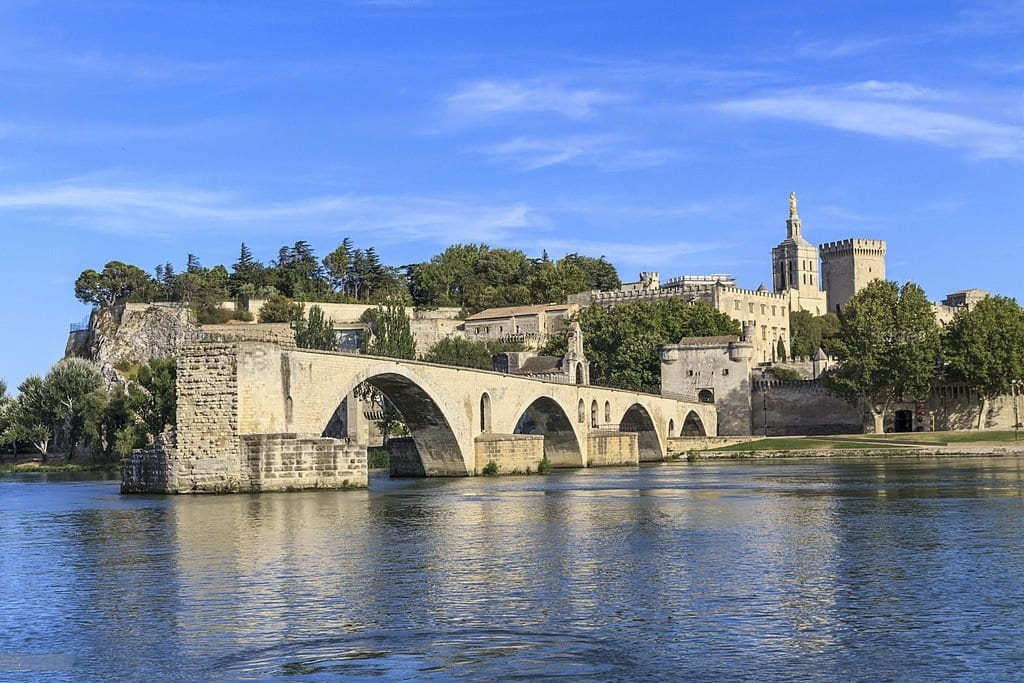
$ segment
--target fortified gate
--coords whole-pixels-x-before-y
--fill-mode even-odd
[[[185,348],[178,359],[177,441],[135,453],[123,463],[122,490],[128,492],[225,492],[357,487],[367,486],[366,446],[339,432],[336,425],[358,418],[353,391],[364,382],[379,390],[402,414],[411,437],[392,442],[392,474],[428,476],[465,476],[479,474],[485,467],[502,472],[535,470],[544,457],[554,468],[630,464],[664,459],[667,439],[678,435],[716,435],[717,421],[714,405],[586,385],[564,384],[492,372],[354,354],[293,349],[267,342],[202,342]]]

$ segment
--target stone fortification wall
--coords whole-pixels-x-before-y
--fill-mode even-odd
[[[798,435],[816,435],[862,433],[865,423],[863,407],[852,404],[829,393],[820,381],[775,381],[753,383],[751,399],[751,428],[754,435],[763,434],[765,429],[765,406],[767,406],[767,432],[769,436]]]
[[[587,437],[587,467],[638,465],[640,461],[639,454],[639,436],[636,432],[591,432]]]
[[[246,324],[227,324],[205,325],[201,326],[202,340],[212,342],[253,341],[274,343],[286,348],[295,348],[295,332],[289,323],[276,323]]]
[[[338,439],[290,434],[250,434],[241,436],[241,450],[242,467],[239,490],[257,492],[315,489],[365,488],[368,484],[366,447]]]
[[[475,438],[475,463],[474,474],[480,475],[491,461],[496,465],[498,474],[539,472],[540,464],[544,457],[544,437],[540,435],[484,433]]]

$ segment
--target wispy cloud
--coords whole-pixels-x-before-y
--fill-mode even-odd
[[[797,46],[794,50],[793,54],[798,57],[816,59],[835,59],[858,56],[872,52],[890,42],[887,38],[864,38],[853,38],[835,41],[818,41],[810,42]]]
[[[940,99],[937,93],[908,84],[867,81],[862,83],[831,88],[818,88],[722,102],[715,107],[726,113],[757,118],[770,118],[808,123],[882,138],[914,141],[965,151],[977,158],[1024,159],[1024,128],[1018,125],[994,121],[963,113],[939,110],[933,102],[920,102]]]
[[[619,95],[598,89],[571,89],[555,83],[541,82],[499,82],[491,80],[484,80],[468,84],[447,98],[446,103],[450,111],[464,116],[483,116],[506,113],[537,112],[553,112],[572,119],[581,119],[591,116],[599,106],[619,101]]]
[[[592,165],[607,170],[628,170],[663,165],[674,156],[673,151],[662,148],[646,148],[634,147],[632,141],[625,136],[606,134],[596,134],[546,138],[520,137],[479,149],[483,153],[512,164],[521,170],[530,171],[552,166],[571,163]]]
[[[378,244],[394,244],[417,240],[444,244],[460,241],[479,241],[481,234],[496,242],[511,239],[525,228],[544,230],[550,221],[525,202],[492,203],[434,197],[368,195],[335,195],[276,202],[252,201],[233,193],[213,192],[191,188],[139,188],[72,181],[44,186],[17,188],[0,191],[0,213],[15,211],[45,213],[76,228],[94,231],[165,236],[185,233],[278,230],[300,223],[311,233],[346,231],[355,235],[371,233]]]

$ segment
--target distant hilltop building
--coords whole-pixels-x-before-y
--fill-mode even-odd
[[[886,242],[882,240],[849,239],[816,247],[804,238],[795,193],[789,195],[789,214],[786,224],[786,238],[772,249],[773,290],[762,284],[756,289],[741,289],[733,276],[728,274],[686,275],[672,278],[661,284],[658,272],[642,272],[638,282],[626,283],[618,290],[608,292],[595,290],[569,296],[569,302],[583,306],[598,304],[607,306],[626,302],[680,296],[692,301],[704,301],[740,322],[746,331],[745,339],[754,345],[752,359],[756,364],[777,361],[779,341],[786,350],[790,350],[789,315],[795,311],[807,311],[815,315],[838,311],[854,294],[875,279],[884,279]]]

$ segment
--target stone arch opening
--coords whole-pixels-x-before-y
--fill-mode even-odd
[[[364,381],[379,392],[400,415],[408,430],[410,437],[390,439],[389,451],[392,460],[391,475],[396,476],[469,476],[456,436],[447,419],[433,398],[412,379],[395,373],[385,372],[368,377]],[[330,436],[335,422],[334,418],[324,431],[324,436]],[[386,417],[387,412],[385,408],[380,417]],[[335,415],[342,411],[339,407]]]
[[[581,363],[577,363],[575,370],[575,382],[578,386],[584,384],[584,376],[583,367]]]
[[[597,400],[593,400],[591,406],[591,428],[595,429],[599,426],[598,415],[598,411],[599,409]]]
[[[491,431],[491,402],[489,393],[485,392],[481,395],[480,404],[480,430],[483,434]]]
[[[684,421],[681,431],[681,436],[690,437],[702,437],[707,435],[706,430],[700,417],[695,411],[690,411]]]
[[[668,425],[668,435],[670,438],[675,436],[675,430],[674,419],[670,419]]]
[[[710,404],[714,403],[714,393],[712,389],[701,389],[698,393],[698,401],[701,403],[705,403]]]
[[[571,421],[559,404],[549,397],[540,397],[527,407],[517,422],[514,433],[523,434],[539,434],[544,436],[544,454],[553,467],[584,467],[583,455]],[[583,410],[583,402],[580,400],[579,409]]]
[[[619,425],[619,430],[623,432],[634,432],[638,434],[638,440],[639,460],[644,461],[655,461],[664,459],[664,455],[654,423],[648,411],[641,404],[633,404],[625,413]]]

